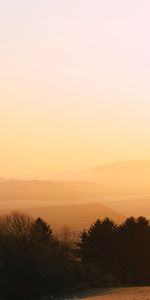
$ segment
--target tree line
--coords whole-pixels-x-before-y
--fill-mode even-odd
[[[78,240],[74,241],[66,239],[62,240],[58,239],[53,232],[51,226],[40,218],[33,219],[27,215],[15,212],[0,217],[0,299],[32,299],[46,295],[53,295],[81,288],[102,287],[126,285],[146,285],[150,284],[150,225],[148,220],[143,217],[126,219],[124,223],[118,225],[108,218],[102,220],[98,220],[87,230],[83,230],[79,235]]]

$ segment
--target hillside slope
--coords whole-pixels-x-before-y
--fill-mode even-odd
[[[36,218],[40,216],[42,218],[46,220],[55,230],[59,230],[62,229],[66,224],[71,230],[78,231],[87,228],[95,221],[99,218],[99,219],[103,219],[106,217],[108,217],[118,223],[122,222],[125,218],[123,215],[116,212],[112,209],[108,208],[103,205],[99,203],[95,203],[91,204],[85,204],[63,205],[56,206],[40,207],[36,207],[20,209],[19,211],[30,215],[31,216]],[[0,214],[7,213],[11,210],[2,210],[1,209]]]
[[[150,192],[150,160],[146,160],[144,161],[128,161],[115,163],[101,166],[88,170],[82,174],[84,180],[87,180],[91,182],[99,182],[102,184],[112,188],[117,191],[123,193],[146,193]]]

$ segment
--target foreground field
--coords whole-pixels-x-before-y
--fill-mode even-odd
[[[104,291],[99,290],[95,290],[90,292],[86,294],[82,293],[76,297],[73,298],[76,299],[95,300],[150,300],[150,287],[134,287],[132,288],[120,288],[108,289]]]

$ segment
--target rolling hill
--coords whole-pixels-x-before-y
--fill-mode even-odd
[[[48,223],[50,223],[55,230],[59,230],[62,229],[66,224],[72,230],[78,231],[88,227],[95,221],[99,218],[100,219],[104,219],[106,216],[118,223],[122,222],[125,218],[123,215],[116,212],[112,209],[108,208],[103,205],[99,203],[89,203],[91,204],[86,203],[86,204],[63,205],[56,206],[42,207],[37,207],[33,208],[25,209],[22,211],[34,217],[36,217],[40,216],[45,219]]]
[[[83,178],[91,182],[99,182],[102,184],[106,185],[111,189],[115,190],[118,193],[131,193],[135,194],[142,193],[146,193],[150,192],[150,160],[147,160],[143,161],[131,161],[119,162],[111,164],[101,166],[88,170],[82,174]]]
[[[118,216],[128,216],[135,215],[133,216],[143,215],[150,219],[150,160],[145,161],[135,161],[121,162],[100,166],[83,172],[75,173],[71,178],[71,180],[64,181],[62,177],[62,181],[38,180],[0,180],[0,205],[1,211],[17,209],[27,211],[33,215],[41,215],[50,221],[53,220],[54,225],[66,224],[70,224],[70,217],[72,214],[72,226],[83,225],[79,222],[78,211],[81,211],[81,219],[84,226],[97,217],[114,216],[114,220],[117,220]],[[86,205],[83,210],[82,205]],[[99,208],[95,209],[98,204]],[[74,216],[76,216],[74,221]]]

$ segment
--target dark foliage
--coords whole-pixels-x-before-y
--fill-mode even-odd
[[[78,243],[79,251],[78,253],[81,259],[82,264],[92,263],[98,270],[101,275],[106,278],[111,278],[112,284],[116,283],[129,284],[150,284],[150,225],[148,220],[144,217],[140,217],[136,219],[132,217],[126,220],[123,224],[117,225],[113,222],[107,218],[102,221],[98,220],[92,225],[88,231],[83,231],[80,236],[80,242]]]
[[[132,217],[127,219],[123,224],[119,225],[107,218],[102,221],[98,220],[87,230],[82,232],[78,242],[74,243],[65,240],[60,240],[56,239],[50,226],[40,218],[35,220],[25,215],[14,212],[0,218],[0,300],[15,299],[33,299],[37,297],[41,297],[47,294],[51,295],[74,289],[75,288],[98,287],[125,284],[150,284],[150,228],[149,221],[142,217],[136,219]]]
[[[56,240],[49,225],[39,217],[36,221],[23,214],[14,212],[9,215],[4,216],[0,218],[0,299],[31,299],[48,294],[52,294],[57,292],[60,290],[70,287],[79,282],[80,265],[73,255],[68,243]]]

